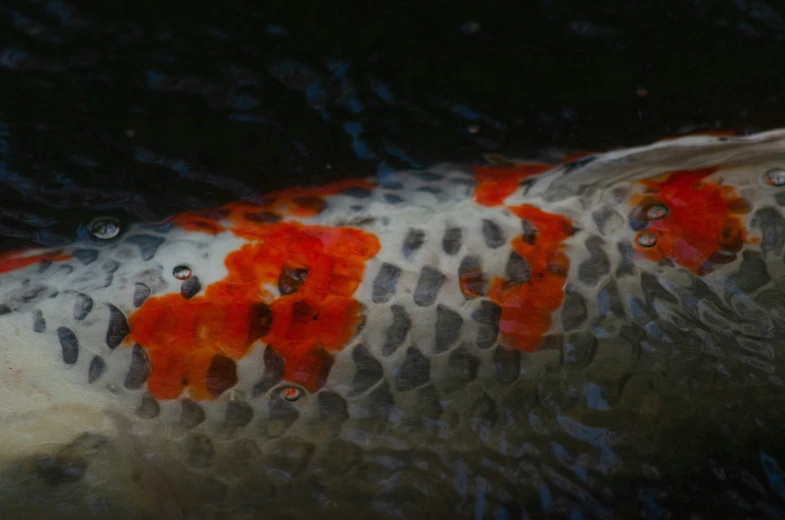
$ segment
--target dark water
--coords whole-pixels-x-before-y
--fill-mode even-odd
[[[428,164],[438,161],[481,162],[487,152],[530,157],[550,148],[602,150],[699,130],[732,128],[742,132],[778,127],[785,119],[785,78],[781,69],[785,30],[785,9],[781,2],[692,0],[662,4],[645,2],[594,3],[575,1],[490,2],[454,1],[437,8],[418,3],[339,2],[335,8],[321,2],[264,2],[251,7],[245,2],[123,2],[20,1],[0,3],[0,122],[2,182],[0,228],[3,247],[71,241],[79,224],[99,210],[131,219],[161,219],[182,209],[211,205],[277,187]]]
[[[468,2],[318,2],[167,2],[155,1],[73,3],[31,0],[0,3],[0,248],[71,242],[95,215],[114,214],[125,220],[160,220],[185,209],[207,207],[284,186],[431,164],[439,161],[482,162],[486,153],[545,158],[561,153],[643,144],[660,137],[704,130],[733,129],[743,133],[785,126],[785,4],[752,0],[659,2]],[[726,437],[706,430],[685,431],[678,442],[695,444],[713,456],[684,461],[682,472],[660,476],[656,487],[647,482],[619,482],[616,498],[637,504],[648,518],[785,518],[782,427],[761,425],[767,435],[726,446],[712,440]],[[568,518],[583,518],[579,507]]]

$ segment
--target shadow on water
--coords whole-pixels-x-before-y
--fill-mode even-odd
[[[71,243],[96,215],[112,215],[123,221],[162,221],[183,210],[206,208],[288,186],[424,166],[441,161],[480,163],[488,153],[548,160],[581,150],[604,150],[696,131],[730,129],[745,133],[782,126],[785,121],[785,80],[779,60],[785,41],[785,8],[775,2],[692,0],[665,6],[653,2],[605,7],[600,3],[548,1],[479,3],[459,1],[440,8],[424,4],[385,6],[378,2],[298,3],[296,8],[277,1],[254,7],[242,2],[191,3],[187,7],[156,1],[71,3],[60,0],[0,2],[0,249]],[[464,463],[472,467],[462,474],[460,457],[450,457],[458,482],[450,486],[450,498],[471,497],[451,510],[459,517],[536,518],[543,513],[560,518],[601,517],[613,508],[625,518],[784,518],[785,502],[782,386],[762,379],[739,395],[715,393],[698,368],[694,374],[671,382],[663,374],[625,381],[615,390],[565,381],[525,410],[526,429],[542,434],[514,470],[524,492],[508,499],[476,469],[497,463],[498,452]],[[385,515],[413,518],[394,508],[412,497],[396,496],[393,477]],[[618,459],[632,462],[634,476],[605,478]],[[596,413],[621,403],[616,412],[602,416],[606,426],[596,425]],[[305,502],[318,514],[318,489]],[[592,415],[592,427],[585,426],[582,414]],[[484,490],[496,493],[491,507]]]

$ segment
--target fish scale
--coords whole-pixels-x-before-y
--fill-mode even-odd
[[[677,435],[688,425],[698,433],[713,432],[731,409],[739,419],[723,427],[745,433],[754,424],[752,403],[766,409],[768,421],[780,419],[783,362],[780,337],[785,329],[783,196],[774,171],[785,163],[785,131],[745,137],[694,136],[579,159],[562,165],[517,164],[472,168],[447,165],[312,188],[294,188],[259,199],[181,215],[166,225],[133,225],[116,239],[89,241],[59,250],[10,253],[0,258],[1,399],[0,471],[5,481],[0,509],[11,515],[36,511],[42,498],[55,517],[247,518],[320,516],[383,518],[462,517],[470,518],[557,517],[577,508],[596,518],[637,516],[640,504],[623,496],[623,481],[670,470],[669,459],[701,460],[706,454]]]

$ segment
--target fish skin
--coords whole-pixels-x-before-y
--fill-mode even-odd
[[[606,486],[611,479],[641,475],[644,465],[665,464],[670,447],[657,428],[708,427],[731,410],[741,418],[727,427],[743,430],[750,392],[761,391],[776,405],[785,370],[779,338],[785,329],[783,188],[766,183],[765,173],[785,166],[785,130],[744,137],[694,136],[581,158],[546,170],[542,165],[503,165],[495,185],[493,168],[444,165],[376,180],[351,180],[316,188],[297,188],[205,212],[184,213],[166,225],[133,225],[114,241],[82,243],[52,251],[15,252],[0,256],[0,421],[0,473],[7,484],[0,493],[0,514],[33,514],[43,501],[54,518],[156,518],[318,516],[477,518],[503,514],[556,515],[565,504],[576,504],[591,517],[627,518],[632,510]],[[660,220],[646,215],[652,203],[671,206]],[[570,451],[581,454],[588,476],[572,467]],[[655,233],[658,243],[646,249],[639,242],[645,233]],[[191,268],[186,280],[173,275],[182,265]],[[470,275],[460,275],[467,258],[472,258]],[[694,449],[680,455],[701,459]]]

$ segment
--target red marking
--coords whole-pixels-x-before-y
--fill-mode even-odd
[[[35,255],[27,256],[19,256],[24,253],[16,251],[0,254],[0,273],[4,273],[22,268],[43,261],[61,261],[71,259],[72,255],[64,254],[58,252]]]
[[[537,163],[519,164],[508,167],[493,167],[483,166],[475,168],[475,178],[477,182],[475,189],[475,199],[478,204],[490,207],[502,205],[506,199],[516,191],[522,180],[532,176],[537,175],[553,168],[552,165]]]
[[[550,329],[552,313],[560,307],[564,298],[564,288],[569,267],[569,260],[564,251],[564,241],[573,234],[571,221],[564,216],[545,212],[531,205],[508,207],[517,216],[528,221],[537,231],[534,241],[526,241],[523,236],[516,237],[511,244],[514,250],[527,261],[531,269],[531,277],[528,282],[510,286],[505,279],[500,277],[494,278],[488,297],[501,307],[500,333],[506,341],[508,347],[527,352],[535,351],[539,346],[544,335]]]
[[[718,171],[719,166],[701,169],[670,172],[662,181],[652,179],[641,181],[651,192],[635,196],[631,202],[638,207],[634,212],[645,214],[645,207],[655,203],[668,205],[669,211],[663,218],[648,222],[648,227],[640,233],[654,233],[657,237],[657,244],[646,249],[636,242],[637,254],[656,262],[667,258],[701,276],[711,270],[711,264],[731,260],[749,240],[741,216],[748,211],[747,203],[737,195],[733,187],[705,181],[706,177]]]
[[[357,229],[307,226],[292,221],[233,228],[234,233],[255,240],[228,255],[225,264],[229,274],[222,280],[208,286],[203,294],[187,300],[178,294],[150,298],[128,319],[132,331],[128,340],[143,345],[151,359],[152,371],[147,383],[149,391],[158,399],[175,399],[187,388],[195,399],[212,399],[221,389],[220,384],[208,386],[206,378],[217,353],[237,361],[245,356],[254,342],[260,340],[276,349],[285,360],[285,379],[313,392],[322,386],[333,361],[332,353],[341,349],[351,338],[360,319],[361,304],[352,297],[364,275],[366,261],[376,255],[380,247],[377,237]],[[266,287],[277,287],[282,270],[291,268],[308,269],[307,277],[296,292],[276,297]]]
[[[179,215],[173,219],[176,224],[188,230],[216,234],[230,227],[238,236],[253,235],[260,224],[259,219],[248,218],[247,214],[265,213],[268,218],[276,215],[306,218],[317,215],[327,207],[324,197],[335,195],[348,188],[357,187],[373,188],[375,186],[367,179],[347,179],[319,187],[297,187],[273,193],[258,202],[234,202],[221,207],[219,211],[211,210],[199,212],[190,212]]]

